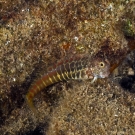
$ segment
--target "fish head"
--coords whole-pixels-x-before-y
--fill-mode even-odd
[[[108,60],[107,59],[99,58],[96,58],[92,59],[90,67],[93,77],[98,78],[105,78],[109,76],[110,72],[110,64]]]

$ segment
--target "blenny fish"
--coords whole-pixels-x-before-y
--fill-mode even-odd
[[[28,92],[26,96],[26,99],[28,104],[35,114],[36,112],[36,110],[33,103],[33,99],[37,93],[44,89],[46,87],[57,82],[59,82],[65,80],[74,79],[85,80],[89,79],[93,82],[98,78],[103,78],[108,77],[108,76],[110,73],[109,68],[110,70],[110,64],[108,60],[106,59],[101,58],[97,57],[90,58],[89,56],[85,56],[81,58],[80,57],[76,58],[70,58],[69,60],[65,60],[64,62],[57,64],[57,66],[43,76],[39,79],[30,87]]]

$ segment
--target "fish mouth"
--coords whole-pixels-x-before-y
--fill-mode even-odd
[[[93,74],[94,77],[99,78],[105,78],[109,76],[110,74],[109,70],[108,72],[100,72],[96,74]]]
[[[107,73],[100,72],[99,77],[100,78],[105,78],[109,76],[110,72],[105,72]]]

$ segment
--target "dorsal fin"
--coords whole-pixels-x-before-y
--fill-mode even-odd
[[[82,58],[78,56],[73,56],[69,58],[66,57],[60,60],[55,64],[53,64],[53,65],[48,67],[47,70],[49,72],[50,72],[55,69],[59,66],[65,63],[66,63],[79,60],[80,59]]]

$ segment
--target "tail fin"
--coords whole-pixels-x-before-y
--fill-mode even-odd
[[[32,94],[28,92],[25,98],[26,101],[28,105],[33,112],[36,117],[37,115],[37,111],[33,103],[33,95],[30,95]]]

